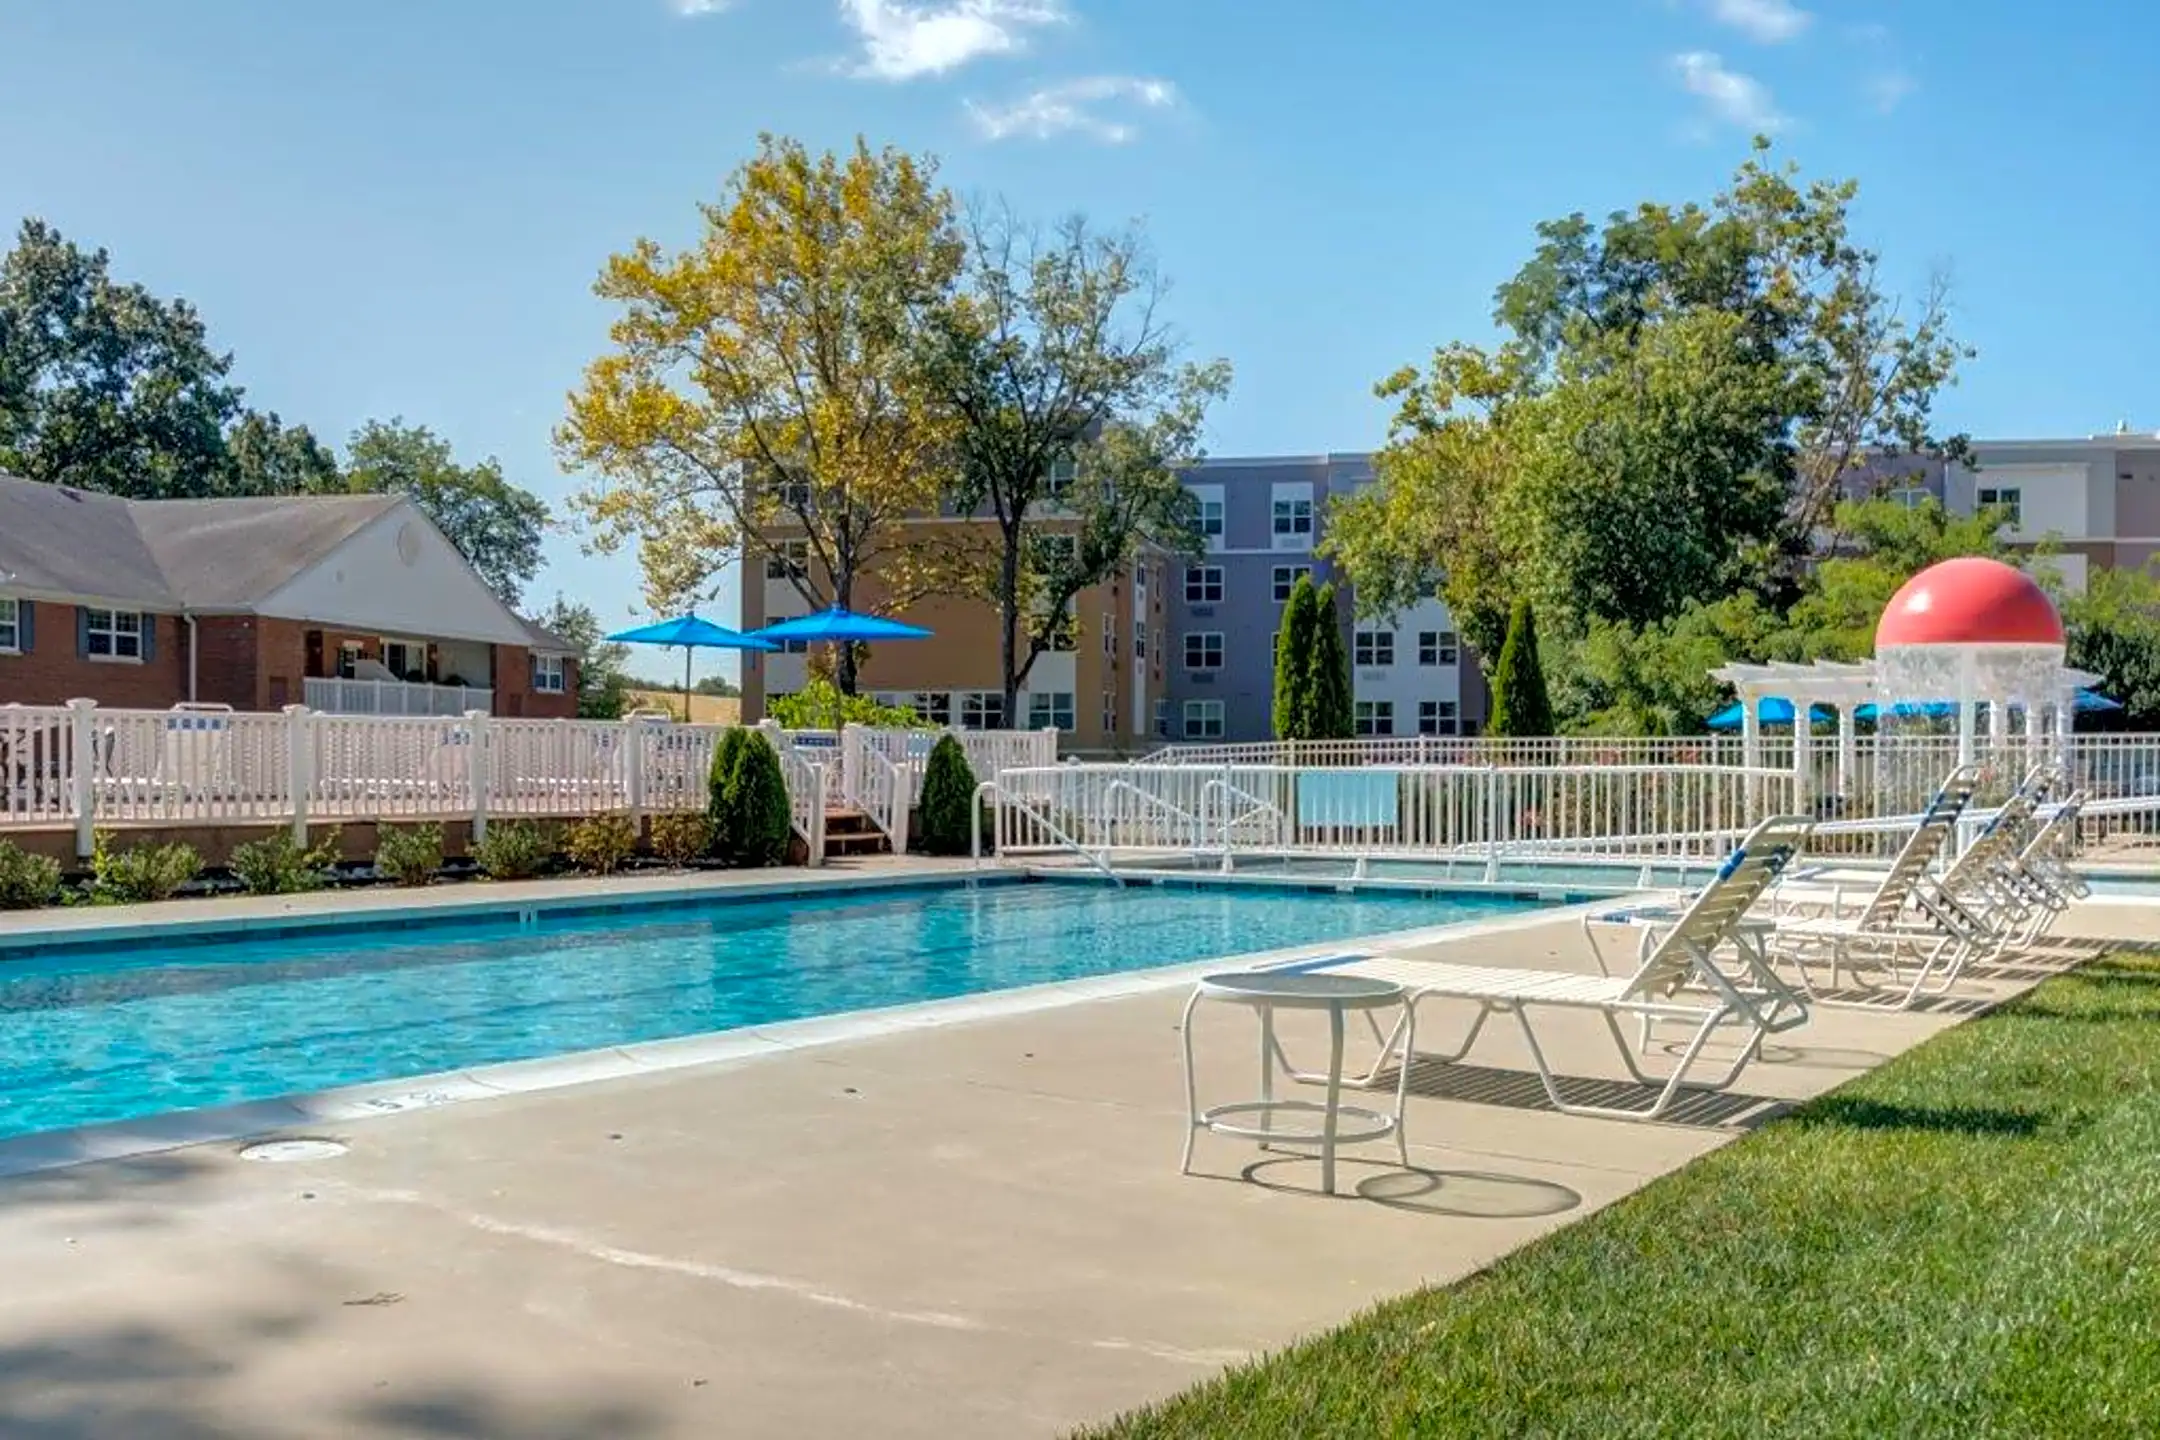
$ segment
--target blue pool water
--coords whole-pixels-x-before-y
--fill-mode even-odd
[[[1505,896],[1319,892],[1199,886],[1113,888],[1077,882],[1003,884],[769,899],[504,921],[478,919],[165,945],[152,942],[0,962],[0,1137],[321,1090],[325,1088],[1334,940],[1523,911],[1535,903]]]

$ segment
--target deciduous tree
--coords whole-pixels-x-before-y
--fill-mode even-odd
[[[757,156],[734,174],[720,203],[703,207],[704,234],[680,253],[645,239],[608,261],[595,293],[618,308],[609,352],[589,366],[556,439],[563,461],[593,477],[574,502],[599,550],[636,543],[653,607],[672,611],[706,591],[727,558],[791,560],[779,536],[801,537],[812,563],[785,571],[808,606],[854,605],[859,580],[874,567],[905,604],[916,535],[904,522],[934,510],[949,467],[952,426],[923,383],[917,319],[945,300],[959,272],[965,248],[931,161],[861,143],[846,155],[813,155],[797,141],[764,136]],[[842,656],[840,688],[854,692],[855,658]]]
[[[1103,235],[1076,217],[1045,234],[1019,221],[1002,205],[972,211],[965,229],[967,258],[959,291],[924,315],[924,360],[931,390],[956,423],[951,509],[990,520],[987,532],[971,526],[950,530],[943,539],[956,552],[944,572],[949,585],[987,601],[999,616],[999,656],[1006,714],[1016,714],[1017,697],[1036,659],[1063,637],[1077,595],[1122,573],[1143,543],[1196,554],[1201,544],[1194,507],[1176,472],[1200,456],[1199,433],[1208,405],[1228,390],[1229,363],[1185,364],[1180,342],[1161,314],[1164,285],[1137,230]]]

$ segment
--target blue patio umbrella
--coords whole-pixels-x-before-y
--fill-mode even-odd
[[[701,648],[758,651],[774,651],[780,647],[771,642],[738,632],[705,620],[694,613],[606,636],[610,642],[682,647],[685,652],[684,706],[683,718],[687,721],[690,715],[691,674],[694,651]]]
[[[1796,711],[1791,701],[1776,697],[1765,697],[1757,703],[1758,720],[1764,724],[1793,724]],[[1742,728],[1744,720],[1743,703],[1736,701],[1714,715],[1706,722],[1709,728],[1719,730],[1736,730]],[[1810,723],[1827,719],[1829,713],[1819,706],[1810,709]]]
[[[834,645],[899,640],[932,639],[933,632],[925,628],[882,617],[854,612],[836,605],[822,612],[765,626],[750,633],[750,637],[771,642],[826,642]]]
[[[1901,701],[1891,708],[1891,714],[1901,718],[1927,717],[1940,718],[1954,716],[1959,708],[1954,701]],[[2075,713],[2088,714],[2119,710],[2123,708],[2118,702],[2089,689],[2081,689],[2074,694],[2073,709]],[[1880,707],[1872,702],[1858,708],[1855,713],[1857,719],[1874,720],[1879,719]],[[2012,710],[2023,710],[2023,705],[2013,705]]]

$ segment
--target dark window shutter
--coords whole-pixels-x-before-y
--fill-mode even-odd
[[[90,655],[89,644],[89,610],[85,607],[77,607],[77,652],[79,658],[86,658]]]
[[[142,660],[147,663],[153,660],[155,656],[156,617],[149,613],[141,613],[139,617],[140,655]]]
[[[35,645],[34,626],[36,607],[35,603],[27,600],[17,600],[18,649],[25,655],[33,653]]]

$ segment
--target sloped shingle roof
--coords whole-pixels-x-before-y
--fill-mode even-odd
[[[0,475],[0,583],[17,590],[109,600],[168,610],[247,610],[380,517],[404,503],[398,497],[381,495],[153,501],[133,501]]]

